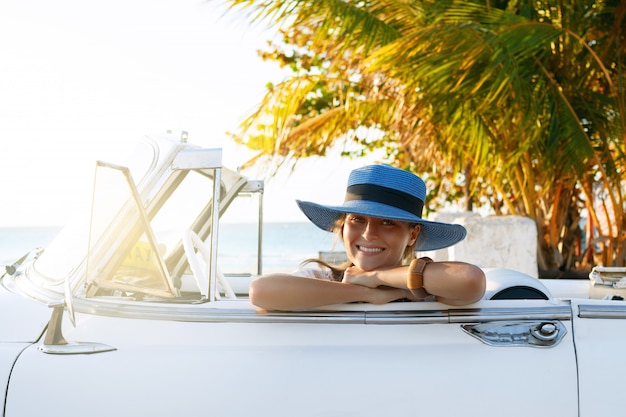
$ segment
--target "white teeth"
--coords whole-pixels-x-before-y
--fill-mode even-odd
[[[384,250],[381,248],[367,248],[369,247],[358,246],[359,250],[364,251],[362,252],[375,253],[381,252]]]

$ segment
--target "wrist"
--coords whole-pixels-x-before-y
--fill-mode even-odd
[[[426,257],[413,259],[409,266],[407,273],[407,287],[413,295],[420,298],[424,298],[430,295],[424,287],[424,272],[428,264],[433,262],[432,258]]]
[[[382,285],[387,285],[384,280],[381,276],[381,271],[377,270],[375,270],[368,272],[369,280],[370,284],[371,283],[370,287],[374,288],[379,286]]]

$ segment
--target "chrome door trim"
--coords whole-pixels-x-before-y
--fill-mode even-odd
[[[554,305],[523,307],[513,307],[509,308],[505,307],[470,309],[454,309],[449,311],[451,323],[479,322],[486,321],[532,320],[571,320],[572,316],[571,306],[565,304],[561,305]]]
[[[230,304],[228,300],[219,302],[200,304],[186,304],[95,299],[73,298],[76,312],[122,318],[165,320],[198,322],[269,323],[324,323],[347,324],[429,324],[470,323],[492,321],[523,320],[571,320],[571,306],[567,304],[523,307],[519,306],[483,308],[451,309],[391,310],[317,310],[290,312],[268,312],[244,305]]]
[[[578,317],[582,318],[603,319],[626,319],[626,304],[578,304]],[[615,303],[624,303],[622,301]]]

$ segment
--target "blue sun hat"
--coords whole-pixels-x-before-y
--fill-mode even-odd
[[[349,176],[345,200],[341,206],[328,206],[306,201],[296,200],[299,207],[311,222],[320,228],[327,231],[332,231],[338,218],[344,214],[355,214],[420,224],[421,228],[415,249],[419,251],[425,251],[441,249],[455,244],[464,239],[466,235],[466,229],[460,225],[435,222],[422,219],[422,214],[426,193],[426,186],[422,179],[410,172],[384,164],[366,166],[353,170]]]

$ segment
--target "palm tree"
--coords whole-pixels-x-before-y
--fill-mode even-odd
[[[282,27],[283,41],[265,55],[293,68],[294,76],[271,88],[259,109],[246,120],[236,138],[264,155],[271,155],[283,161],[323,154],[338,143],[358,143],[362,152],[384,147],[390,163],[427,175],[436,194],[488,206],[499,214],[518,214],[531,217],[537,223],[540,249],[538,258],[540,270],[568,270],[593,261],[580,251],[580,216],[588,212],[587,247],[601,253],[594,263],[622,265],[624,258],[624,211],[623,193],[625,126],[624,82],[626,2],[614,1],[440,1],[230,0],[231,8],[246,7],[253,17]]]

